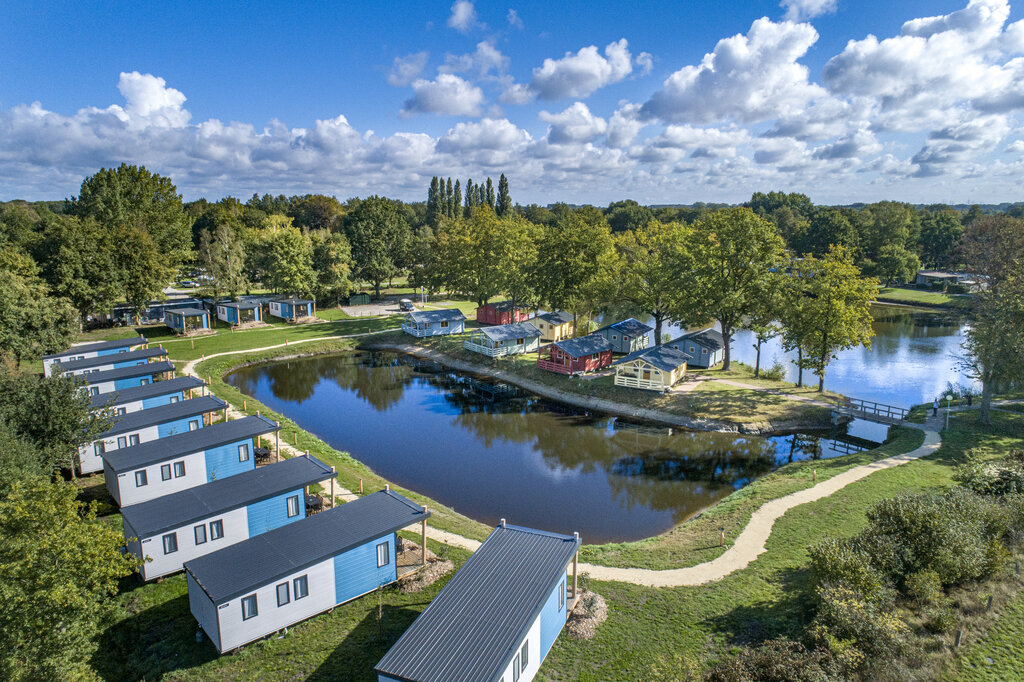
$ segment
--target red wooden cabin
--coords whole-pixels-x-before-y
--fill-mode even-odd
[[[611,343],[602,336],[594,334],[587,336],[559,341],[544,347],[538,353],[538,367],[550,371],[565,374],[574,374],[598,370],[611,365],[613,358],[613,348]]]
[[[502,325],[523,322],[529,319],[529,312],[528,308],[516,306],[513,301],[505,300],[485,304],[476,309],[476,321],[481,324],[496,325]]]

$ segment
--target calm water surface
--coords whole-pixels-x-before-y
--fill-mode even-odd
[[[341,450],[347,451],[384,477],[437,500],[478,521],[493,525],[503,517],[514,523],[561,532],[579,531],[588,543],[638,539],[660,533],[780,465],[794,460],[837,456],[869,446],[863,439],[884,440],[884,429],[870,424],[855,425],[844,440],[806,434],[771,438],[684,431],[630,423],[552,402],[506,384],[454,372],[436,364],[389,352],[356,352],[245,368],[230,375],[228,381]]]

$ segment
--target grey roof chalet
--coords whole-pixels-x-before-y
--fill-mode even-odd
[[[587,355],[612,350],[612,344],[601,335],[591,334],[586,336],[569,339],[564,339],[553,344],[572,357],[577,358]]]
[[[123,518],[140,537],[147,537],[209,517],[280,495],[324,480],[332,475],[331,468],[314,457],[299,456],[144,502],[122,508]]]
[[[76,371],[109,364],[148,360],[152,358],[167,356],[167,351],[161,347],[143,349],[127,352],[123,352],[70,361],[57,361],[60,370],[65,372]]]
[[[617,365],[641,359],[656,368],[668,372],[672,371],[691,360],[691,355],[665,345],[638,350],[612,363]]]
[[[573,321],[573,316],[571,313],[563,311],[553,311],[537,315],[537,319],[541,320],[553,325],[560,325]]]
[[[247,300],[249,301],[229,302],[220,302],[216,304],[221,307],[237,309],[252,309],[261,307],[260,301],[256,300]]]
[[[518,309],[524,309],[527,307],[522,304],[517,304],[511,300],[504,300],[487,303],[480,307],[489,307],[499,312],[503,312],[512,311]]]
[[[252,438],[279,430],[276,423],[262,416],[251,416],[240,419],[218,423],[195,430],[103,453],[104,467],[119,472],[129,471],[184,455],[202,451],[248,438]]]
[[[192,416],[203,414],[223,409],[227,403],[213,396],[204,396],[132,412],[115,418],[111,428],[94,439],[101,440],[119,434]]]
[[[458,321],[465,320],[465,315],[458,309],[443,309],[439,310],[432,310],[414,311],[407,314],[407,318],[416,323],[432,323],[446,321]]]
[[[209,313],[205,309],[193,307],[185,307],[166,311],[169,314],[174,314],[186,317],[200,316]]]
[[[540,330],[533,325],[527,322],[521,322],[497,326],[480,328],[478,331],[494,341],[499,341],[523,338],[537,338],[541,336]]]
[[[648,333],[654,329],[646,324],[640,322],[634,318],[626,318],[628,319],[607,325],[597,331],[600,332],[608,329],[612,329],[626,335],[635,337]]]
[[[145,376],[151,376],[174,371],[174,364],[168,361],[160,361],[138,365],[84,374],[77,377],[83,379],[86,384],[92,384],[108,382],[123,379],[127,379]]]
[[[194,376],[184,376],[135,387],[127,388],[103,394],[91,396],[91,402],[90,409],[98,409],[115,406],[122,404],[183,391],[184,392],[203,387],[206,383]]]
[[[496,682],[507,667],[522,640],[581,544],[577,537],[506,525],[497,528],[423,611],[375,667],[377,672],[388,677],[409,682]]]
[[[712,350],[718,350],[724,348],[724,338],[720,332],[714,329],[709,328],[704,330],[684,334],[670,342],[672,344],[686,340],[692,339],[708,347]]]
[[[215,604],[220,604],[280,578],[313,565],[377,538],[419,522],[430,516],[430,512],[391,490],[378,492],[265,533],[185,563],[185,569]]]
[[[276,299],[271,299],[273,302],[291,304],[289,305],[302,304],[309,304],[314,302],[310,299],[288,298],[274,298]]]
[[[63,352],[49,355],[44,355],[42,359],[54,359],[67,356],[75,356],[92,352],[96,352],[113,349],[129,347],[147,343],[147,339],[143,336],[127,338],[75,346]]]

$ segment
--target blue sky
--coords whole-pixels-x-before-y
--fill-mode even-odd
[[[75,193],[83,177],[102,166],[132,161],[173,177],[184,197],[319,192],[345,197],[378,193],[419,201],[432,174],[474,177],[507,173],[517,201],[607,203],[630,196],[646,203],[743,200],[756,190],[806,191],[815,201],[841,203],[889,198],[917,201],[1017,201],[1024,162],[1020,115],[1024,94],[1024,12],[1001,0],[877,3],[846,0],[785,0],[780,2],[494,3],[458,2],[331,5],[327,3],[159,3],[26,3],[6,8],[0,31],[0,198],[61,198]]]

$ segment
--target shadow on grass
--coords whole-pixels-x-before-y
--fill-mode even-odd
[[[806,567],[781,570],[771,582],[778,583],[780,598],[775,601],[740,605],[728,612],[709,619],[708,624],[712,630],[724,636],[731,645],[738,646],[756,647],[766,641],[780,636],[798,640],[815,613],[813,596],[809,591],[810,569]]]
[[[100,636],[99,646],[91,662],[93,668],[103,680],[128,680],[157,679],[170,672],[199,666],[218,657],[210,641],[196,642],[197,623],[190,613],[187,593],[176,597],[133,613],[133,600],[129,599],[124,607],[131,614],[107,628]]]
[[[320,666],[307,678],[307,682],[334,682],[338,680],[376,682],[377,678],[374,667],[419,614],[421,609],[410,608],[410,605],[400,607],[386,604],[382,607],[378,620],[378,609],[374,608],[345,638]],[[428,601],[414,605],[425,607]]]

